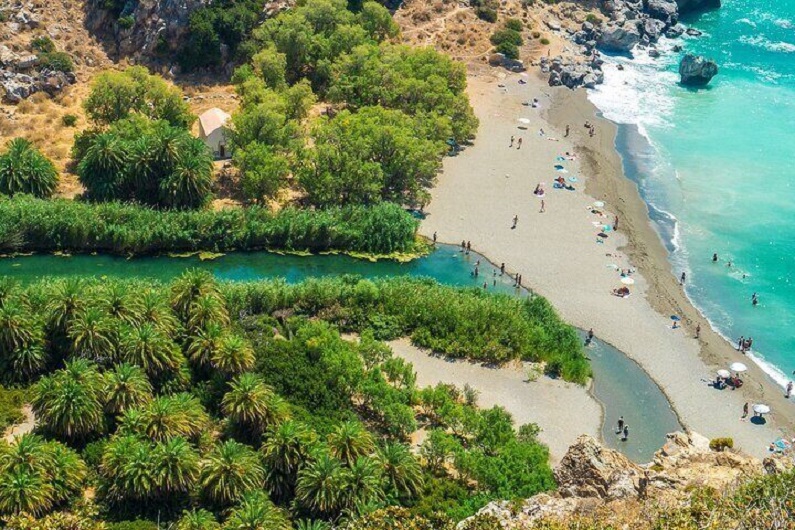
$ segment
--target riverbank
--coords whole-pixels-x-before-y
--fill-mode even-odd
[[[615,149],[615,126],[597,117],[584,92],[552,89],[536,77],[510,74],[499,80],[490,75],[469,77],[470,96],[481,124],[476,142],[457,157],[448,159],[420,229],[425,236],[436,232],[439,240],[454,243],[466,240],[496,263],[506,262],[508,268],[522,274],[525,285],[549,299],[567,321],[584,329],[593,328],[598,336],[636,360],[663,389],[684,425],[709,437],[731,436],[744,451],[762,457],[769,443],[783,433],[793,433],[795,409],[764,373],[717,335],[690,304],[673,275],[662,243],[650,224],[648,214],[634,184],[623,176],[621,160]],[[744,360],[749,367],[743,389],[718,391],[709,386],[715,371],[735,360]],[[774,411],[764,426],[739,420],[744,402],[769,404]],[[622,285],[614,267],[638,269],[630,298],[612,297],[611,290]],[[613,223],[613,215],[619,215],[619,233],[607,232],[608,238],[598,238],[599,227]],[[575,191],[552,189],[552,180],[562,174]],[[544,212],[533,190],[539,182],[545,183]],[[594,199],[605,201],[605,217],[591,214]],[[682,316],[683,327],[672,330],[670,314]],[[568,151],[580,156],[577,161],[557,161]],[[521,149],[510,147],[510,136],[524,140]],[[586,121],[597,124],[593,138],[583,126]],[[696,324],[701,323],[701,340],[693,339]],[[522,104],[538,97],[539,109]],[[516,229],[511,229],[513,215],[520,216]],[[561,164],[568,173],[556,172],[554,165]],[[565,125],[570,125],[570,137],[565,137]]]

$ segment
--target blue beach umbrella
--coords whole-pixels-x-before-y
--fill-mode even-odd
[[[671,315],[670,319],[673,321],[679,321],[682,319],[679,316],[675,315]]]

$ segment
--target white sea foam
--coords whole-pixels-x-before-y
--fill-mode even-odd
[[[780,27],[786,29],[791,29],[794,27],[793,22],[787,19],[776,19],[773,23]]]
[[[756,23],[747,18],[742,18],[737,20],[734,22],[741,24],[745,24],[755,28],[757,27]]]
[[[742,43],[773,52],[791,53],[795,53],[795,44],[782,41],[772,41],[761,35],[757,35],[755,36],[743,36],[738,40]]]

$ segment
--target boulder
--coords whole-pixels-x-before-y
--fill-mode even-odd
[[[645,34],[648,38],[650,42],[657,42],[662,35],[666,27],[665,22],[653,18],[649,18],[644,21],[643,28]]]
[[[645,6],[645,10],[650,16],[667,24],[675,23],[678,19],[679,9],[675,0],[646,0]]]
[[[648,55],[653,58],[658,58],[661,56],[661,52],[658,49],[654,48],[650,48],[648,51]]]
[[[702,10],[721,8],[721,0],[676,0],[680,13],[684,13]]]
[[[617,451],[603,447],[593,437],[582,435],[569,449],[554,472],[559,495],[563,497],[594,497],[602,499],[619,499],[636,495],[635,480],[644,474],[642,468]]]
[[[641,40],[641,35],[636,23],[628,21],[621,25],[613,24],[605,24],[602,28],[598,43],[599,48],[603,50],[628,54]]]
[[[0,66],[11,66],[15,64],[19,60],[19,56],[4,45],[0,45]]]
[[[668,28],[665,32],[665,36],[670,39],[678,38],[687,30],[682,24],[678,24],[678,23]]]
[[[700,31],[694,28],[688,28],[685,32],[687,35],[695,37],[699,37],[700,36],[704,34]]]
[[[679,68],[679,72],[682,84],[690,86],[706,86],[710,81],[718,72],[718,67],[715,61],[706,58],[702,56],[697,56],[693,54],[686,54],[681,60]]]
[[[38,56],[31,54],[27,54],[29,55],[22,56],[17,60],[16,67],[21,70],[27,70],[32,68],[38,65],[39,61]]]

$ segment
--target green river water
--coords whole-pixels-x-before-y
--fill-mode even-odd
[[[387,260],[371,262],[340,255],[298,256],[261,252],[228,254],[213,260],[202,261],[198,258],[149,257],[129,259],[105,255],[80,255],[70,256],[36,255],[0,259],[0,276],[10,276],[27,283],[46,277],[90,276],[124,278],[141,277],[167,281],[194,267],[206,269],[222,281],[243,281],[283,277],[287,282],[297,282],[312,277],[352,274],[370,278],[403,275],[431,277],[443,284],[464,287],[482,288],[485,281],[490,291],[526,296],[527,292],[515,290],[509,277],[500,277],[497,269],[482,257],[474,253],[466,256],[453,246],[441,245],[427,256],[405,263]],[[593,395],[603,404],[605,415],[602,434],[607,445],[620,450],[635,461],[646,463],[664,442],[666,433],[682,429],[666,398],[658,387],[639,366],[613,347],[597,340],[587,350],[594,372]],[[630,426],[630,439],[623,443],[612,430],[621,414]],[[479,278],[473,277],[472,271],[477,260],[481,261]]]

